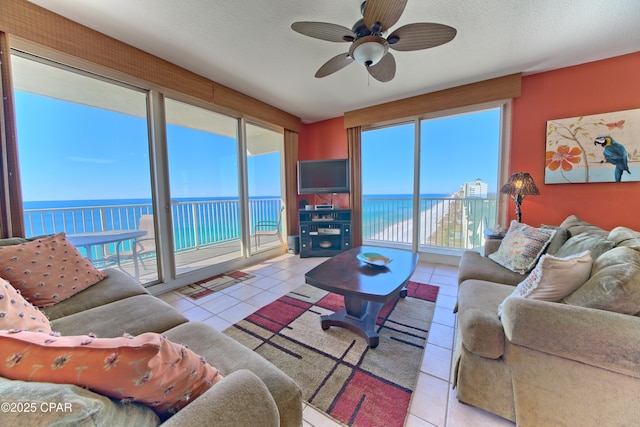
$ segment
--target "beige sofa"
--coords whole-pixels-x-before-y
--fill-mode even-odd
[[[180,313],[165,302],[151,295],[136,280],[116,269],[107,269],[108,277],[72,297],[44,310],[51,322],[52,329],[64,335],[82,335],[91,332],[102,338],[119,337],[125,333],[136,335],[146,332],[160,332],[173,342],[185,344],[219,370],[226,377],[161,425],[178,427],[211,425],[222,426],[300,426],[302,422],[302,410],[301,391],[297,384],[273,365],[255,353],[204,323],[190,322]],[[26,383],[15,382],[13,389],[4,379],[0,384],[0,397],[23,401],[25,396],[12,395],[12,390],[22,390]],[[18,419],[22,425],[41,425],[42,410],[32,414],[22,413]],[[53,395],[40,394],[39,399],[44,402],[54,399]],[[153,410],[138,405],[142,411],[150,411],[153,417]]]
[[[511,298],[505,301],[501,319],[497,314],[498,306],[526,276],[507,270],[486,256],[500,246],[500,240],[487,241],[485,256],[470,251],[464,252],[459,266],[456,341],[453,370],[454,386],[460,401],[486,410],[524,426],[625,426],[638,425],[640,418],[640,318],[636,315],[624,314],[610,310],[633,312],[635,305],[640,312],[640,234],[628,229],[618,228],[608,232],[571,216],[559,228],[569,236],[579,238],[597,235],[611,242],[612,249],[606,251],[595,260],[589,281],[561,302],[550,302],[524,298]]]

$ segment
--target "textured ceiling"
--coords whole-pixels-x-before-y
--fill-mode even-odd
[[[316,70],[331,57],[348,50],[349,43],[333,43],[306,37],[289,29],[292,23],[298,21],[323,21],[350,27],[360,18],[359,0],[74,0],[31,0],[33,3],[239,91],[300,117],[307,123],[343,115],[346,111],[517,72],[534,73],[640,51],[640,0],[409,0],[401,19],[391,30],[412,22],[437,22],[455,27],[459,32],[452,42],[432,49],[410,52],[393,52],[397,63],[396,77],[385,84],[369,78],[365,68],[355,63],[321,80],[314,77]]]

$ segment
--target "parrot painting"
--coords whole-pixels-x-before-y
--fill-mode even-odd
[[[603,148],[603,153],[605,160],[601,161],[602,164],[605,161],[614,165],[615,167],[615,181],[620,183],[623,173],[624,172],[631,173],[628,166],[628,159],[626,150],[624,146],[616,141],[610,136],[599,136],[594,141],[594,145],[601,145]]]

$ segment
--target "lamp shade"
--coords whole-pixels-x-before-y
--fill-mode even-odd
[[[517,196],[534,195],[539,195],[539,191],[529,173],[523,172],[517,172],[510,176],[510,177],[500,190],[501,193]]]
[[[367,67],[375,65],[384,57],[388,50],[388,45],[385,39],[381,37],[373,35],[358,38],[353,44],[350,50],[350,54],[355,61]]]

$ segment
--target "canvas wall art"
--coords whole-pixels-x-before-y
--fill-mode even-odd
[[[545,184],[587,183],[602,182],[619,182],[640,181],[640,109],[636,109],[584,116],[547,121],[546,147]]]

